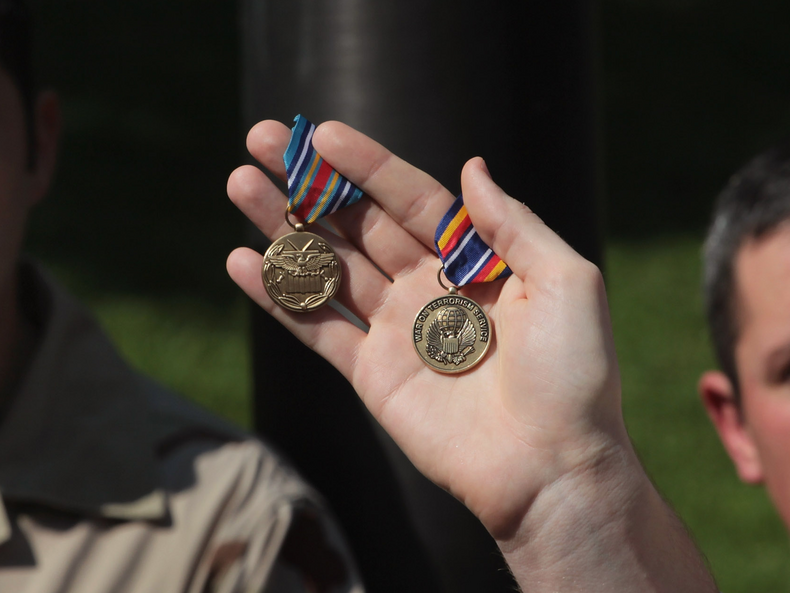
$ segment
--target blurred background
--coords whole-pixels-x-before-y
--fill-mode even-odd
[[[232,168],[245,161],[240,8],[229,0],[139,0],[135,1],[35,0],[39,81],[61,91],[66,123],[60,169],[52,193],[33,217],[27,249],[47,264],[92,309],[132,364],[197,402],[242,425],[252,426],[250,395],[252,389],[248,305],[224,272],[226,253],[246,241],[243,218],[225,197],[225,181]],[[713,197],[741,163],[790,129],[790,37],[786,33],[790,4],[776,0],[754,3],[738,0],[599,0],[596,17],[598,120],[604,265],[622,374],[626,423],[649,473],[696,537],[725,593],[790,590],[787,536],[762,490],[739,484],[696,398],[696,381],[701,371],[713,365],[701,310],[699,252]]]

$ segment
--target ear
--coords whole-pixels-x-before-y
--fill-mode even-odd
[[[736,400],[732,384],[724,373],[717,371],[708,371],[699,379],[698,388],[704,406],[726,450],[734,464],[740,479],[745,483],[758,484],[763,482],[763,470],[757,447],[745,421],[739,404]]]
[[[62,124],[62,120],[60,104],[57,94],[53,91],[45,91],[39,94],[35,106],[35,125],[36,157],[33,170],[33,181],[34,185],[31,197],[33,203],[40,201],[47,192],[51,183],[57,163],[58,149]]]

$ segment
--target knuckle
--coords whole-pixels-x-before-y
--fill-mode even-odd
[[[368,168],[365,175],[365,180],[368,182],[376,178],[379,173],[383,171],[393,156],[391,152],[385,151],[373,159]]]
[[[603,287],[603,276],[598,266],[591,262],[579,256],[577,266],[578,268],[577,273],[580,279],[580,282],[582,282],[589,287],[597,289]]]
[[[409,223],[419,219],[421,215],[425,212],[431,202],[433,197],[439,193],[439,187],[433,185],[432,187],[416,195],[409,205],[407,207],[403,215],[403,219],[405,223]]]
[[[547,276],[546,286],[555,294],[571,294],[580,292],[589,293],[597,293],[603,289],[603,277],[598,267],[580,256],[575,256],[556,263],[551,267],[551,271]]]

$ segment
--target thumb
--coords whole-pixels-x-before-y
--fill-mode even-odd
[[[555,262],[556,258],[579,257],[567,243],[545,225],[542,220],[525,205],[507,195],[493,180],[482,158],[476,157],[466,162],[461,175],[462,192],[469,216],[478,234],[508,265],[519,278],[525,280],[530,269]]]

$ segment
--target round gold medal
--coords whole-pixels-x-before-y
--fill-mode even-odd
[[[306,312],[316,310],[333,298],[337,291],[341,280],[341,268],[335,253],[324,239],[312,233],[299,230],[282,237],[273,242],[264,255],[262,270],[263,283],[271,299],[284,308],[296,312]]]
[[[452,293],[435,299],[426,304],[417,315],[413,327],[412,338],[416,351],[426,364],[434,370],[445,373],[458,373],[468,370],[482,360],[486,353],[492,337],[491,325],[485,312],[476,302],[459,294]]]

